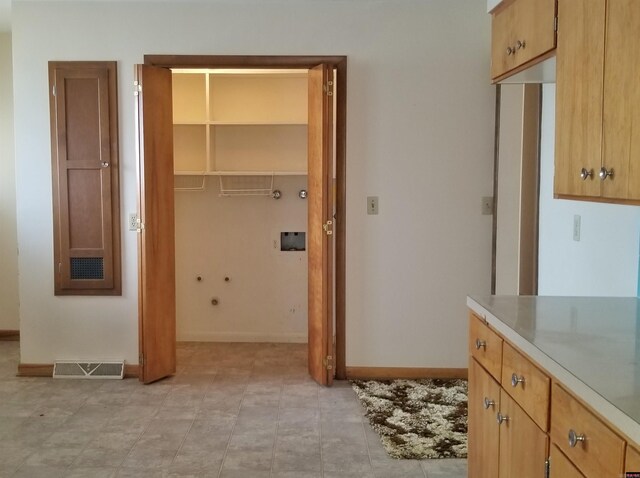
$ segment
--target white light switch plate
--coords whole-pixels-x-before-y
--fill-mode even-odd
[[[371,196],[367,197],[367,214],[370,215],[377,215],[379,210],[378,207],[378,196]]]

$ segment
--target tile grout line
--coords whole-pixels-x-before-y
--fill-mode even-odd
[[[323,435],[322,431],[323,425],[323,415],[320,404],[320,399],[319,394],[320,386],[316,383],[316,399],[319,421],[320,448],[321,470],[321,476],[324,478],[325,476],[325,472],[323,448]]]
[[[275,433],[273,446],[270,472],[270,476],[273,476],[276,451],[278,438],[279,426],[282,398],[284,390],[284,383],[282,380],[280,383],[280,392],[279,396],[277,417],[276,424],[276,429]]]

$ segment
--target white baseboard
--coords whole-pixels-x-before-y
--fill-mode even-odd
[[[177,342],[249,342],[256,343],[260,342],[273,343],[307,343],[308,339],[307,334],[265,334],[229,332],[207,333],[182,333],[178,332],[177,337]]]

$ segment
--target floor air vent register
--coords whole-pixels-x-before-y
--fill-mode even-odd
[[[122,379],[124,375],[124,361],[94,362],[57,361],[56,361],[54,365],[53,378],[91,379]]]

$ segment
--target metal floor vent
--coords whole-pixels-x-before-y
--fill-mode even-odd
[[[66,378],[89,379],[122,379],[124,375],[124,361],[96,362],[56,361],[54,365],[53,378]]]

